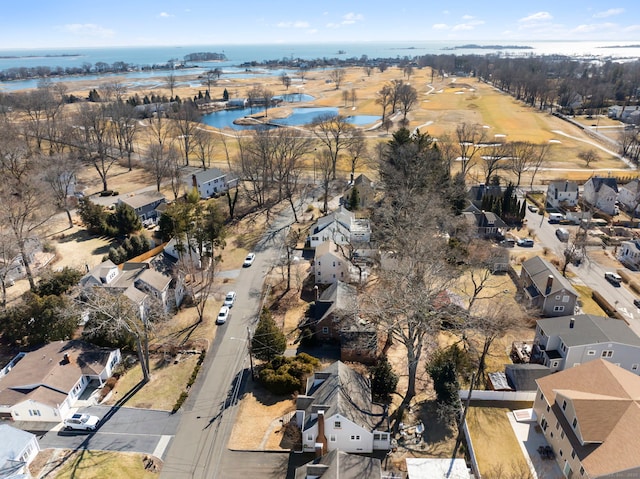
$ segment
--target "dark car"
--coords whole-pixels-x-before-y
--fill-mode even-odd
[[[640,309],[640,299],[634,299],[634,301],[633,302],[636,307]]]
[[[524,238],[526,239],[521,239],[517,241],[518,246],[523,247],[532,247],[534,246],[534,242],[532,239]]]

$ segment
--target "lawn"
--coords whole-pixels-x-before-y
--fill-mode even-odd
[[[504,477],[519,470],[519,465],[527,463],[507,416],[507,413],[512,410],[532,406],[529,404],[515,403],[512,408],[509,404],[488,401],[482,402],[478,401],[472,403],[467,415],[467,423],[481,475],[485,475],[500,468],[506,473]]]
[[[76,451],[65,451],[55,452],[57,456],[48,464],[46,477],[54,477],[58,479],[127,479],[131,478],[144,479],[157,478],[162,465],[161,461],[144,454],[120,452],[94,451],[87,450],[80,450]]]
[[[574,283],[573,287],[578,293],[582,311],[586,314],[591,314],[599,316],[607,316],[597,303],[592,299],[592,294],[593,290],[589,287],[585,285],[575,285]]]

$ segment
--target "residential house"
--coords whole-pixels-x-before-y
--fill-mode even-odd
[[[121,204],[126,204],[132,208],[140,219],[143,222],[150,220],[155,221],[161,214],[158,208],[162,205],[167,205],[166,197],[161,193],[154,191],[149,191],[140,193],[128,195],[124,197],[120,197],[118,201]]]
[[[37,438],[34,434],[15,428],[7,424],[0,424],[0,457],[0,479],[26,479],[31,477],[28,467],[31,462],[37,455],[40,450],[40,448]]]
[[[338,210],[317,220],[315,224],[310,228],[309,244],[311,248],[316,248],[326,241],[330,240],[339,245],[356,244],[366,244],[370,242],[371,238],[371,227],[369,219],[356,218],[356,214],[348,210],[344,206],[340,206]]]
[[[506,187],[498,185],[486,185],[482,182],[481,184],[472,186],[470,187],[467,195],[472,204],[477,208],[481,210],[483,199],[486,197],[497,198],[501,198],[504,194]]]
[[[521,290],[528,302],[529,307],[538,309],[543,317],[558,316],[565,316],[574,312],[577,302],[578,294],[567,279],[561,275],[554,266],[538,255],[523,262],[520,278]]]
[[[471,205],[463,211],[464,218],[478,237],[485,238],[498,238],[503,236],[505,231],[508,229],[508,225],[497,215],[494,213],[481,210],[475,206]]]
[[[633,240],[622,241],[618,249],[618,258],[620,262],[629,268],[635,271],[640,270],[640,239],[635,239]]]
[[[619,187],[618,196],[618,200],[623,209],[634,216],[639,216],[640,210],[640,179],[635,179]]]
[[[179,307],[184,297],[184,283],[179,279],[174,280],[165,274],[150,269],[149,263],[143,262],[127,262],[119,267],[110,260],[106,260],[89,271],[80,281],[81,287],[100,287],[107,288],[115,293],[124,294],[140,307],[141,316],[144,316],[145,309],[149,306],[147,299],[147,294],[159,299],[166,312],[175,307]]]
[[[359,210],[373,206],[375,198],[375,187],[374,182],[369,179],[366,175],[360,174],[351,182],[349,184],[343,195],[341,204],[350,206],[352,196],[354,189],[357,190],[357,194],[358,202],[356,206]]]
[[[424,458],[409,457],[405,459],[407,470],[407,479],[473,479],[474,477],[464,459],[456,458],[458,459]]]
[[[619,120],[625,123],[629,123],[631,124],[635,123],[634,120],[638,118],[638,114],[640,114],[640,110],[638,106],[633,107],[629,106],[613,105],[608,108],[608,117]]]
[[[554,454],[555,459],[566,478],[605,479],[640,477],[640,443],[637,439],[640,428],[640,378],[636,375],[602,359],[597,359],[537,380],[538,388],[533,408],[537,422]]]
[[[531,362],[542,364],[550,368],[551,372],[559,371],[600,358],[605,359],[635,374],[640,374],[640,339],[623,320],[586,314],[544,319],[537,320],[536,332],[531,357]]]
[[[96,381],[101,387],[111,375],[115,367],[121,360],[120,349],[104,349],[79,340],[52,342],[34,351],[26,353],[0,380],[0,418],[8,418],[21,421],[58,422],[62,421],[76,401],[91,381]]]
[[[296,423],[301,431],[303,452],[317,452],[323,454],[335,450],[351,453],[370,453],[376,450],[390,450],[391,439],[388,427],[388,418],[385,408],[372,402],[370,381],[338,360],[325,369],[308,378],[305,393],[298,396],[296,402]]]
[[[330,284],[339,281],[349,282],[358,277],[350,262],[345,256],[343,250],[336,245],[332,240],[328,240],[320,244],[316,249],[313,264],[313,270],[316,284]]]
[[[618,188],[616,178],[602,177],[595,176],[589,179],[583,186],[583,197],[584,201],[605,213],[609,215],[616,215],[616,202],[618,198]]]
[[[548,184],[546,199],[547,204],[554,208],[570,207],[574,207],[578,205],[579,191],[578,185],[575,181],[562,180],[558,181],[553,181]]]
[[[506,380],[511,389],[517,391],[536,391],[537,387],[536,380],[541,378],[551,373],[550,368],[541,364],[527,363],[523,363],[521,364],[509,364],[505,365],[505,373]]]
[[[377,356],[378,348],[378,338],[376,328],[367,321],[359,316],[357,308],[357,292],[355,287],[341,281],[337,281],[324,290],[314,304],[312,316],[305,322],[303,327],[308,327],[316,339],[322,342],[331,342],[340,345],[341,361],[349,361],[360,362],[369,364],[374,362]]]
[[[209,169],[203,170],[191,175],[190,180],[187,185],[188,189],[196,188],[198,190],[199,194],[202,199],[207,199],[227,191],[237,179],[230,179],[228,173],[225,173],[217,168],[211,168]]]
[[[380,459],[348,453],[335,449],[330,452],[308,463],[296,468],[295,473],[295,479],[360,479],[364,478],[371,479],[383,479],[381,463]]]

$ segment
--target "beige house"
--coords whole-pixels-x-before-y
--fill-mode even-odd
[[[597,359],[537,380],[538,388],[534,406],[536,420],[553,452],[556,460],[566,478],[612,479],[640,477],[640,443],[637,438],[640,427],[640,378],[636,375],[602,359]]]
[[[313,264],[313,268],[316,284],[330,284],[338,281],[351,282],[352,277],[351,270],[351,264],[342,251],[332,240],[327,240],[320,244],[315,250],[315,255]]]

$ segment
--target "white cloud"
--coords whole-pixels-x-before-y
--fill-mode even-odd
[[[450,28],[447,24],[440,23],[438,24],[431,25],[434,30],[449,30]]]
[[[88,24],[81,24],[75,23],[73,24],[66,24],[61,27],[60,30],[74,35],[85,36],[92,36],[97,37],[108,38],[113,36],[115,32],[112,30],[101,26],[96,24],[86,23]]]
[[[585,24],[579,25],[571,30],[572,32],[579,33],[591,33],[595,32],[611,30],[616,28],[616,25],[613,23],[604,23],[600,24]]]
[[[292,28],[296,29],[305,28],[309,28],[309,23],[305,21],[292,21],[294,22],[289,21],[291,22],[281,22],[276,25],[279,28]]]
[[[363,15],[351,12],[344,15],[343,18],[342,24],[346,25],[349,24],[353,24],[364,19]]]
[[[462,18],[464,20],[470,20],[474,18],[473,16],[469,15],[463,15]]]
[[[467,31],[475,29],[473,28],[475,27],[469,24],[458,24],[454,26],[453,25],[452,31]]]
[[[522,18],[518,20],[518,21],[522,23],[535,22],[544,21],[553,19],[553,16],[548,12],[547,12],[541,11],[543,12],[538,12]]]
[[[169,18],[175,16],[165,12],[161,12],[158,16],[158,17],[163,18]]]
[[[603,18],[619,15],[625,12],[624,8],[612,8],[605,11],[598,12],[593,15],[593,18]]]

